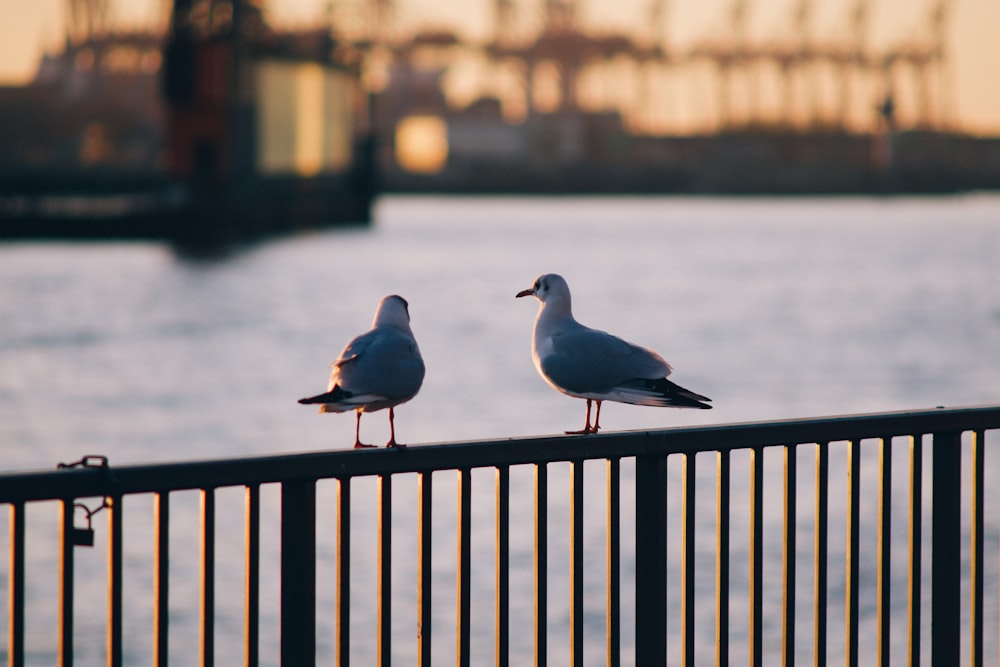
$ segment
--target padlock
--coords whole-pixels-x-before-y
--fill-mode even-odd
[[[75,506],[82,508],[86,514],[87,527],[81,527],[73,526],[71,534],[71,541],[74,546],[78,546],[93,547],[94,543],[94,532],[91,521],[91,513],[87,507],[79,503]]]
[[[74,526],[72,530],[72,544],[75,546],[79,546],[92,547],[94,544],[94,530],[90,527],[83,528]]]

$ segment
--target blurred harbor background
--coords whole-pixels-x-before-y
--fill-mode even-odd
[[[2,235],[193,236],[229,217],[220,237],[368,220],[375,192],[808,194],[965,191],[1000,188],[1000,95],[988,26],[1000,22],[1000,10],[986,0],[848,0],[821,4],[812,0],[715,0],[693,7],[665,0],[634,0],[609,6],[582,0],[443,2],[392,0],[336,0],[267,5],[255,0],[154,0],[129,4],[103,0],[70,0],[4,9],[5,86],[0,87],[0,214]],[[176,213],[170,220],[148,220],[163,210]]]

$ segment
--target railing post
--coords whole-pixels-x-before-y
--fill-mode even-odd
[[[828,594],[827,584],[828,572],[828,520],[829,498],[829,442],[820,442],[816,444],[815,457],[815,513],[814,548],[814,661],[815,667],[827,667],[827,616]]]
[[[25,589],[25,508],[23,501],[10,504],[10,532],[9,591],[7,663],[9,667],[21,667],[24,663],[24,623]]]
[[[73,499],[63,499],[61,503],[60,544],[60,582],[59,603],[60,617],[59,648],[59,667],[72,667],[74,652],[73,642],[74,632],[74,545],[72,536],[73,532],[75,504]]]
[[[259,615],[260,601],[259,597],[260,587],[259,576],[260,570],[260,487],[257,483],[245,487],[244,512],[244,559],[244,667],[258,667],[259,657]]]
[[[682,652],[681,664],[690,667],[695,666],[695,506],[696,474],[696,454],[691,452],[684,455],[684,465],[682,479],[683,514],[682,545],[681,606],[681,642]]]
[[[107,549],[108,587],[107,632],[107,667],[120,667],[124,664],[122,646],[123,632],[122,623],[123,619],[122,608],[123,593],[122,588],[122,579],[123,495],[107,496],[108,528],[108,545]]]
[[[761,446],[750,449],[750,529],[749,608],[749,663],[751,667],[761,667],[765,664],[763,660],[763,539],[763,478],[764,450]]]
[[[606,667],[619,667],[621,659],[620,642],[620,458],[609,458],[606,464],[607,486],[607,501],[606,505],[607,527],[606,558],[607,565],[606,586]]]
[[[648,454],[638,454],[636,458],[636,620],[635,636],[636,665],[666,665],[666,574],[667,552],[666,538],[667,508],[667,460],[664,455]]]
[[[495,663],[498,667],[509,665],[509,535],[510,518],[509,514],[510,496],[510,469],[506,466],[499,466],[496,470],[496,556],[495,643]]]
[[[961,611],[960,607],[961,569],[961,432],[941,432],[933,435],[932,512],[932,545],[931,592],[932,599],[931,646],[933,665],[958,665],[960,660]]]
[[[311,480],[284,481],[281,493],[281,589],[280,598],[281,612],[280,619],[281,631],[280,648],[282,665],[311,666],[315,664],[315,604],[316,600],[315,577],[315,482]]]
[[[972,513],[970,531],[970,620],[971,631],[970,644],[970,664],[974,667],[981,667],[984,663],[983,653],[984,573],[984,516],[985,470],[984,466],[985,444],[983,431],[976,431],[973,435],[971,451],[971,494],[970,505]]]
[[[336,606],[337,610],[335,636],[337,648],[336,667],[350,667],[350,614],[351,544],[351,477],[345,476],[338,479],[338,491],[336,552],[337,566],[336,572],[337,584]]]
[[[471,512],[471,469],[467,467],[458,471],[457,545],[456,620],[456,664],[460,667],[469,667],[471,663],[470,653],[471,641]]]
[[[154,594],[153,619],[153,652],[152,661],[153,667],[167,667],[169,651],[169,598],[170,496],[168,491],[156,493],[154,498],[153,590]]]
[[[583,517],[584,485],[584,460],[575,460],[571,462],[570,541],[570,664],[574,667],[582,667],[584,663],[583,654],[583,547],[583,539],[584,521]]]
[[[716,525],[716,667],[729,667],[729,600],[730,578],[730,493],[731,471],[730,450],[724,449],[717,452]]]
[[[432,615],[432,530],[433,474],[430,470],[419,473],[418,482],[419,493],[418,516],[418,559],[417,616],[418,642],[417,663],[418,667],[431,667]]]
[[[201,667],[214,667],[215,639],[215,508],[215,492],[213,488],[208,488],[201,491],[201,524],[202,528],[201,547]]]
[[[548,560],[547,556],[548,506],[548,493],[547,468],[545,463],[536,463],[535,469],[534,562],[534,611],[535,667],[544,667],[547,663],[547,639],[548,635],[547,616],[547,582]]]
[[[391,501],[392,475],[380,475],[377,479],[378,496],[377,511],[378,554],[377,559],[377,647],[376,654],[378,667],[388,667],[391,663],[391,599],[392,595],[391,578],[392,569],[391,565],[392,543]]]
[[[909,561],[908,574],[908,593],[907,606],[909,611],[907,620],[908,628],[908,646],[907,665],[921,665],[921,636],[922,562],[921,553],[922,549],[923,489],[923,435],[919,433],[910,437],[910,482],[908,556]]]

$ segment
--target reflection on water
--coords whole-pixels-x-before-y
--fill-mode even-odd
[[[561,272],[572,284],[577,319],[658,349],[675,367],[675,379],[714,398],[713,411],[681,411],[607,404],[601,417],[606,430],[643,428],[1000,402],[1000,197],[972,196],[948,199],[733,200],[634,198],[383,198],[373,228],[294,236],[216,261],[181,261],[163,246],[142,244],[16,244],[0,247],[0,441],[5,469],[50,468],[86,454],[106,454],[113,464],[346,448],[353,442],[353,416],[318,415],[295,398],[324,388],[330,363],[348,339],[368,325],[379,297],[393,292],[405,295],[428,371],[421,394],[396,412],[398,436],[409,444],[552,433],[578,426],[584,404],[551,391],[537,376],[528,355],[535,306],[513,296],[542,272]],[[172,496],[171,656],[180,664],[193,663],[198,644],[196,493]],[[219,490],[219,569],[217,625],[219,662],[235,665],[241,650],[241,493]],[[149,656],[150,499],[134,499],[126,507],[127,649],[130,663]],[[55,615],[55,557],[43,531],[55,525],[55,508],[29,509],[30,664],[52,663],[53,634],[43,621]],[[435,476],[434,660],[450,661],[454,645],[454,479]],[[414,662],[415,564],[412,560],[415,480],[403,477],[395,485],[394,632],[398,661]],[[474,664],[492,660],[493,498],[491,470],[475,473],[474,598]],[[374,650],[374,485],[355,484],[354,659],[371,664]],[[103,650],[103,520],[96,518],[98,546],[77,552],[77,664],[100,664]],[[603,653],[603,465],[587,466],[586,647],[596,657]],[[714,656],[713,461],[699,458],[697,568],[699,662]],[[550,663],[565,664],[568,645],[565,568],[567,471],[553,465],[551,498]],[[531,648],[531,525],[515,523],[511,529],[512,660],[525,663]],[[333,483],[320,485],[320,656],[333,651],[332,623]],[[811,490],[805,480],[800,493],[800,658],[811,659]],[[738,563],[748,538],[734,509],[733,659],[744,653],[746,585]],[[276,662],[276,582],[263,585],[264,661]],[[277,490],[264,490],[264,563],[277,563]],[[531,516],[530,470],[513,470],[512,517]],[[766,543],[765,590],[780,590],[780,540]],[[382,443],[388,436],[384,418],[362,421],[362,439]],[[905,564],[893,562],[893,604],[905,604]],[[830,659],[841,655],[840,611],[831,608]],[[633,619],[631,571],[623,571],[623,625]],[[768,526],[781,525],[780,496],[765,496]],[[746,462],[734,459],[734,499],[745,493]],[[906,442],[898,442],[897,488],[906,488]],[[800,480],[811,479],[813,460],[808,446],[799,454]],[[830,571],[831,601],[841,600],[842,566]],[[834,446],[830,471],[842,480],[846,454]],[[891,629],[895,652],[901,656],[906,629],[901,620]],[[893,540],[905,545],[906,510],[900,509]],[[842,507],[840,483],[832,483],[831,517]],[[842,550],[842,528],[833,521],[830,546]],[[865,453],[863,475],[877,475],[877,459]],[[986,572],[988,590],[997,591],[995,558]],[[875,579],[862,560],[863,597]],[[777,455],[764,457],[769,475],[781,471]],[[997,525],[991,525],[986,553],[996,553]],[[768,598],[765,616],[777,621],[776,595]],[[625,461],[622,493],[630,491],[631,462]],[[621,543],[627,551],[633,536],[626,520]],[[6,514],[0,521],[0,552],[7,538]],[[675,539],[668,567],[680,569]],[[680,632],[673,613],[668,631]]]

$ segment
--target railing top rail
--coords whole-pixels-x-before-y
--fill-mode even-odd
[[[646,431],[623,431],[584,436],[543,436],[421,445],[404,449],[342,450],[152,464],[113,466],[113,477],[106,469],[88,468],[0,473],[0,503],[79,498],[122,494],[259,484],[299,479],[319,479],[633,456],[646,453],[686,453],[924,434],[939,432],[1000,429],[1000,405],[889,412],[802,419],[685,427]]]

